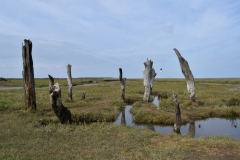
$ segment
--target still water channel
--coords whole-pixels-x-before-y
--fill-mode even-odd
[[[240,128],[238,124],[240,125],[240,119],[233,119],[213,118],[207,118],[209,119],[202,120],[198,120],[190,122],[185,125],[182,125],[180,131],[182,135],[187,134],[193,137],[197,138],[203,136],[215,136],[220,135],[240,139]],[[130,113],[131,105],[127,105],[122,110],[116,121],[113,123],[120,124],[125,124],[129,126],[134,126],[140,128],[144,128],[148,129],[165,134],[172,133],[173,131],[173,126],[166,125],[146,124],[136,124],[133,120],[132,114]],[[159,102],[156,96],[153,101],[153,102],[159,109]]]

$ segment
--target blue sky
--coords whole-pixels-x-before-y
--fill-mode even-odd
[[[240,77],[240,0],[234,0],[125,0],[20,0],[16,1],[12,0],[1,0],[0,9],[0,77],[11,78],[21,78],[22,68],[22,58],[21,47],[24,39],[30,39],[33,44],[33,48],[32,52],[34,64],[34,70],[35,78],[47,78],[48,73],[54,77],[63,78],[67,76],[67,72],[66,68],[67,64],[72,64],[72,75],[74,78],[81,77],[118,77],[119,73],[118,68],[123,68],[123,77],[132,78],[139,78],[143,77],[144,63],[148,57],[153,61],[153,66],[157,73],[156,78],[183,78],[178,60],[173,48],[177,48],[181,54],[188,62],[195,78],[236,77]],[[163,67],[163,72],[158,71]]]

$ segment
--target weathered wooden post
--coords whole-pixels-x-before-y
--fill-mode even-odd
[[[82,95],[82,98],[80,99],[85,99],[86,95],[86,94],[85,90]]]
[[[54,85],[54,80],[52,76],[48,74],[49,80],[49,89],[51,89]],[[50,102],[52,102],[52,96],[50,94]],[[61,97],[61,96],[60,95],[60,97]]]
[[[152,89],[154,79],[157,74],[155,72],[154,68],[152,68],[153,63],[152,61],[147,59],[145,63],[144,61],[145,70],[143,71],[144,81],[144,88],[145,90],[143,100],[149,102],[150,98],[150,96]]]
[[[187,61],[184,59],[176,48],[172,49],[174,50],[179,60],[182,72],[185,77],[187,84],[187,89],[190,95],[190,98],[192,102],[196,102],[195,95],[195,89],[194,78],[191,71]]]
[[[67,74],[68,88],[69,86],[68,93],[68,98],[71,102],[72,100],[72,81],[71,70],[71,66],[69,63],[67,66]]]
[[[60,95],[61,95],[61,91],[60,84],[58,83],[56,83],[50,88],[49,93],[50,95],[52,100],[51,105],[52,103],[52,107],[56,115],[62,124],[72,123],[71,114],[71,113],[67,108],[63,106]]]
[[[173,98],[175,109],[175,115],[176,115],[175,119],[174,128],[174,132],[179,133],[180,133],[181,121],[181,113],[178,100],[177,93],[176,95],[175,91],[173,91]]]
[[[121,111],[122,114],[121,119],[121,124],[126,124],[125,112],[125,108],[122,108]]]
[[[125,88],[126,78],[124,77],[122,77],[122,68],[119,68],[119,77],[120,83],[122,94],[121,96],[122,100],[125,100]]]
[[[36,110],[36,100],[35,89],[34,72],[32,56],[32,42],[29,40],[24,39],[24,45],[22,45],[22,51],[23,65],[23,69],[22,73],[24,85],[25,98],[26,110]]]

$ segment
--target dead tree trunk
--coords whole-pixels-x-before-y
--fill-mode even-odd
[[[54,85],[54,80],[52,76],[48,74],[49,80],[49,89],[51,89]],[[52,102],[52,96],[50,94],[50,102]],[[61,97],[61,96],[60,95],[60,97]]]
[[[182,72],[185,77],[187,84],[187,89],[190,95],[190,98],[192,102],[196,102],[195,95],[195,89],[194,78],[191,71],[187,61],[184,59],[176,48],[172,49],[174,50],[179,60]]]
[[[22,45],[22,49],[23,67],[23,73],[22,71],[24,85],[25,97],[26,110],[36,110],[36,100],[35,89],[34,72],[32,56],[32,42],[29,40],[24,39],[24,45]]]
[[[125,88],[126,78],[124,77],[123,79],[122,74],[122,70],[123,69],[119,68],[119,77],[120,83],[122,94],[121,96],[122,100],[125,100]]]
[[[176,95],[175,91],[173,91],[173,98],[175,109],[175,116],[176,114],[174,128],[174,132],[179,133],[180,133],[181,121],[181,113],[178,100],[177,93]]]
[[[72,100],[72,81],[71,70],[71,66],[69,63],[67,66],[67,79],[69,88],[68,91],[68,98],[71,102]]]
[[[49,93],[52,99],[52,107],[56,115],[62,124],[72,123],[71,114],[71,113],[67,108],[63,106],[60,95],[61,95],[61,90],[60,85],[59,83],[55,83],[53,86],[53,87],[50,88]]]
[[[144,61],[145,69],[143,72],[144,80],[144,90],[145,88],[143,100],[149,102],[150,98],[150,96],[152,89],[154,79],[157,74],[155,72],[154,68],[152,68],[153,63],[152,61],[147,59],[145,63]]]

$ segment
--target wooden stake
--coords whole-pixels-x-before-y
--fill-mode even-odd
[[[68,91],[68,98],[71,102],[72,100],[72,81],[71,70],[71,66],[69,63],[67,66],[67,79],[69,88]]]
[[[54,80],[52,76],[48,74],[49,80],[49,89],[53,88],[54,84]],[[52,96],[50,96],[50,102],[52,102]],[[61,97],[61,96],[60,95],[60,97]]]
[[[24,92],[25,98],[26,110],[36,110],[36,101],[35,88],[34,73],[32,55],[32,42],[29,40],[24,39],[24,45],[22,45],[22,51],[23,65],[23,69],[22,73],[24,85]]]
[[[122,70],[123,69],[119,68],[119,77],[122,94],[121,95],[122,100],[125,100],[125,88],[126,78],[123,78],[122,75]]]
[[[175,91],[173,91],[173,100],[175,108],[175,116],[176,114],[174,128],[174,132],[179,133],[180,133],[181,121],[181,111],[179,105],[177,94],[176,95]]]

